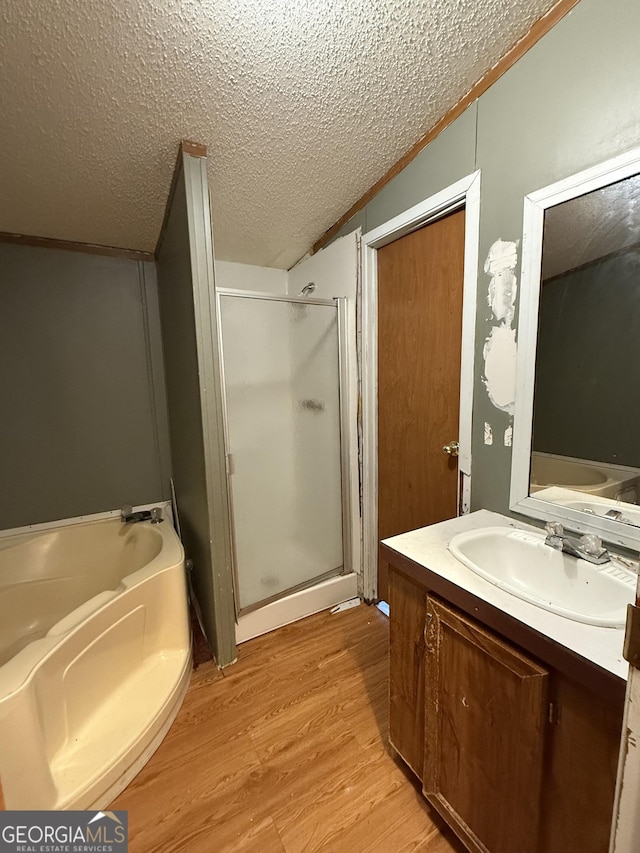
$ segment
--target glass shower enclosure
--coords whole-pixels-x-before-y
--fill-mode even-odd
[[[347,549],[349,520],[347,511],[345,442],[341,441],[345,404],[341,378],[344,368],[345,299],[327,300],[278,296],[221,289],[217,290],[219,331],[221,344],[227,458],[234,565],[236,611],[240,615],[331,576],[350,571]]]

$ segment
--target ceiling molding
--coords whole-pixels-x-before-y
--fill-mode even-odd
[[[6,232],[0,232],[0,243],[6,243],[39,248],[62,250],[113,257],[118,257],[141,261],[154,261],[154,254],[150,252],[88,243],[70,241]]]

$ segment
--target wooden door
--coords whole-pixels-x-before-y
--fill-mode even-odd
[[[465,212],[461,209],[378,250],[378,532],[381,539],[454,517],[457,513],[458,468],[456,458],[443,452],[443,446],[458,438],[459,414]],[[388,593],[388,566],[379,560],[378,573],[378,598],[385,599]]]
[[[535,853],[538,847],[542,773],[548,706],[548,673],[535,662],[464,616],[429,596],[427,601],[425,720],[425,747],[423,780],[424,794],[474,853]]]

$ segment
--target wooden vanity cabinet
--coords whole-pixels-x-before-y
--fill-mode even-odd
[[[392,566],[390,570],[390,739],[392,746],[422,781],[424,795],[473,853],[607,853],[622,719],[622,701],[617,693],[615,700],[598,695],[489,629]]]

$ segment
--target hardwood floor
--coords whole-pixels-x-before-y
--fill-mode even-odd
[[[364,605],[338,614],[322,613],[239,646],[239,662],[222,673],[209,662],[195,670],[186,700],[170,732],[149,763],[110,808],[129,810],[130,853],[193,853],[330,851],[356,853],[423,851],[427,853],[461,853],[461,848],[421,797],[417,784],[399,761],[393,758],[387,745],[388,664],[388,621],[377,609]]]

